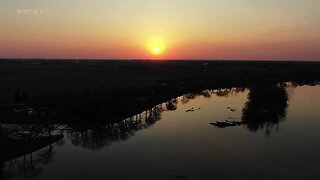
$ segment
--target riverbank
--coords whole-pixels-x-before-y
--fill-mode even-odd
[[[304,84],[314,84],[320,80],[320,62],[284,62],[250,61],[119,61],[99,61],[43,60],[1,60],[0,65],[0,81],[1,87],[0,91],[1,107],[6,107],[13,104],[21,104],[29,109],[33,109],[35,113],[27,111],[14,114],[14,108],[2,112],[2,123],[68,123],[87,124],[116,122],[147,110],[161,103],[169,101],[178,96],[188,93],[200,92],[206,89],[215,89],[233,87],[250,87],[259,84],[265,84],[287,82],[293,82],[293,85]],[[37,109],[45,109],[45,111],[37,112]]]

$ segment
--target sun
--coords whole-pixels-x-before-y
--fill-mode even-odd
[[[165,50],[164,44],[155,44],[157,45],[153,45],[149,47],[149,50],[152,54],[157,56],[163,54],[164,52],[164,48]]]
[[[155,56],[159,56],[163,54],[165,52],[166,48],[166,43],[164,39],[160,38],[153,38],[155,39],[151,39],[147,44],[147,48],[150,53]]]
[[[161,52],[161,48],[157,46],[153,48],[153,54],[159,54]]]

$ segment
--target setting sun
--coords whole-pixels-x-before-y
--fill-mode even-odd
[[[147,48],[151,54],[156,55],[160,55],[164,53],[166,49],[166,42],[161,38],[155,38],[151,40],[150,40],[147,45]]]
[[[154,47],[153,52],[155,54],[159,54],[161,49],[159,48],[161,47]]]

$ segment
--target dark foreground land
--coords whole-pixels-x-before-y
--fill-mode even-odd
[[[62,123],[91,124],[93,121],[107,123],[120,121],[125,118],[144,111],[156,105],[186,93],[197,92],[207,89],[213,89],[233,87],[251,87],[261,84],[272,84],[288,82],[295,84],[314,84],[320,80],[320,62],[275,62],[253,61],[157,61],[117,60],[100,61],[86,60],[0,60],[0,114],[2,123],[16,124],[21,123]]]
[[[0,147],[0,169],[4,168],[3,163],[22,156],[25,162],[27,155],[31,162],[39,162],[33,159],[33,152],[48,146],[47,150],[41,153],[41,161],[48,162],[52,157],[53,151],[50,145],[62,139],[63,135],[54,135],[50,133],[71,128],[74,132],[71,137],[76,144],[89,149],[98,149],[116,141],[126,140],[137,131],[150,127],[161,118],[161,114],[164,110],[160,104],[165,103],[165,110],[172,111],[177,110],[177,102],[176,97],[183,95],[186,101],[200,95],[210,98],[210,93],[204,90],[218,90],[217,95],[226,96],[233,91],[240,92],[246,88],[250,90],[247,103],[242,111],[242,117],[240,121],[224,121],[211,124],[221,129],[236,126],[245,126],[251,131],[255,132],[266,125],[276,125],[285,117],[288,104],[288,96],[285,88],[287,84],[291,86],[319,84],[320,78],[320,62],[259,62],[237,61],[102,61],[42,60],[0,60]],[[230,106],[229,110],[233,111]],[[189,109],[193,111],[197,109]]]

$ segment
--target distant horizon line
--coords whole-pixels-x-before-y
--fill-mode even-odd
[[[181,59],[173,58],[163,59],[143,58],[119,58],[115,59],[107,58],[0,58],[0,60],[61,60],[78,61],[76,60],[82,61],[86,60],[97,61],[259,61],[283,62],[320,62],[320,60],[295,60],[289,59],[285,60],[265,59],[246,59],[248,60],[242,59]]]

